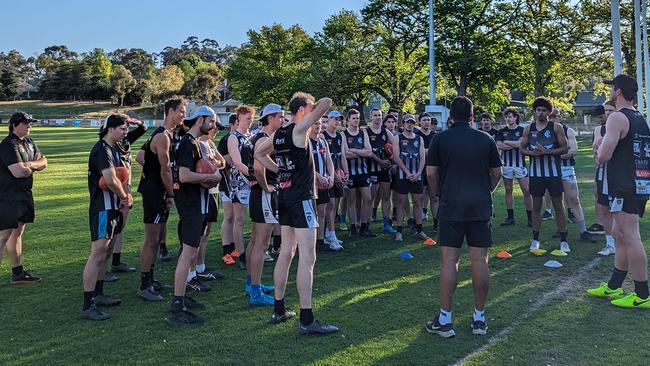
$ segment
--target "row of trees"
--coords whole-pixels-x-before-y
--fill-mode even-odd
[[[43,99],[112,99],[118,104],[154,103],[173,93],[181,93],[210,103],[219,97],[219,89],[225,86],[236,98],[248,103],[263,105],[270,102],[286,103],[295,90],[306,90],[317,96],[331,96],[337,105],[364,105],[372,98],[380,95],[388,106],[413,111],[428,103],[428,0],[370,0],[360,12],[342,11],[329,17],[321,31],[311,36],[298,25],[286,27],[275,24],[248,31],[248,41],[239,47],[221,47],[215,40],[190,37],[179,47],[167,47],[155,55],[140,49],[120,49],[106,53],[101,48],[81,55],[62,45],[48,47],[38,57],[26,59],[17,52],[0,53],[0,98],[14,98],[34,90]],[[612,73],[609,0],[434,0],[436,43],[435,44],[438,104],[455,95],[469,95],[484,109],[494,112],[509,102],[511,91],[516,90],[529,99],[539,95],[550,95],[567,109],[579,90],[592,87],[603,77]],[[624,58],[629,72],[634,69],[634,52],[632,4],[622,3]]]

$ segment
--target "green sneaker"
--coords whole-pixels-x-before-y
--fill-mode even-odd
[[[622,298],[616,299],[611,301],[611,304],[620,307],[625,308],[646,309],[650,309],[650,297],[646,298],[647,299],[642,299],[637,296],[635,292],[631,292],[630,294]]]
[[[601,282],[600,286],[596,288],[588,289],[587,292],[590,296],[605,298],[612,300],[620,299],[625,297],[625,293],[622,288],[614,289],[610,289],[607,282]]]

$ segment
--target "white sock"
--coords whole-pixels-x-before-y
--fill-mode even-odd
[[[206,267],[204,263],[202,264],[197,264],[196,272],[201,273],[205,271]]]
[[[485,311],[483,310],[479,310],[475,308],[474,311],[473,316],[473,320],[476,321],[480,321],[485,322]]]
[[[442,309],[440,309],[439,317],[438,319],[440,324],[443,325],[449,324],[452,323],[452,312],[450,311],[445,311]]]
[[[552,212],[550,208],[545,209],[545,212],[549,212],[547,213],[552,214]]]
[[[188,284],[195,276],[196,278],[196,271],[190,271],[188,274],[187,279]]]
[[[611,235],[606,235],[606,240],[607,246],[611,247],[615,247],[615,240],[613,236]]]

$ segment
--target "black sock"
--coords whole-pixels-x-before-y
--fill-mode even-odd
[[[369,228],[369,223],[361,223],[361,230],[364,231],[368,230]]]
[[[283,315],[286,313],[285,302],[284,298],[280,300],[276,299],[274,301],[274,313],[278,315]]]
[[[507,217],[513,219],[514,219],[514,209],[507,209]]]
[[[396,216],[397,210],[396,206],[395,208],[394,206],[392,209],[392,216]]]
[[[159,243],[160,251],[165,252],[167,252],[167,249],[166,242],[161,242]]]
[[[402,226],[396,226],[396,230],[398,233],[402,233]]]
[[[113,253],[112,258],[112,266],[118,266],[121,262],[121,253]]]
[[[86,310],[90,308],[93,303],[94,295],[94,291],[84,291],[84,297],[83,310]]]
[[[182,310],[185,305],[184,300],[185,302],[185,297],[183,296],[174,296],[174,298],[172,301],[171,307],[172,311],[182,311]]]
[[[352,232],[356,231],[356,224],[351,224],[350,227],[350,231]]]
[[[375,208],[373,208],[372,215],[374,217],[378,216],[377,215],[377,209]]]
[[[281,246],[281,236],[279,235],[274,235],[272,236],[273,240],[273,247],[275,250],[279,250]]]
[[[96,282],[95,291],[95,295],[103,295],[103,289],[104,281],[102,280]]]
[[[572,210],[571,208],[567,208],[567,216],[572,216],[573,212],[572,214]]]
[[[141,281],[140,290],[143,290],[147,288],[151,285],[149,281],[150,272],[141,272]]]
[[[438,225],[438,218],[436,218],[438,217],[434,218],[434,226],[437,227]]]
[[[647,280],[645,281],[634,281],[634,285],[635,289],[634,291],[639,298],[643,299],[647,299],[649,295],[648,285],[648,281]]]
[[[423,230],[422,224],[416,224],[416,229],[418,233],[422,232]]]
[[[300,322],[304,325],[308,325],[312,324],[314,320],[313,313],[311,308],[307,309],[302,309],[301,307],[300,312]]]
[[[229,250],[228,252],[229,254],[233,252],[234,250],[235,252],[235,243],[233,242],[228,245],[228,250]]]
[[[20,266],[12,267],[12,273],[14,276],[18,276],[22,274],[24,270],[23,265],[18,265]]]
[[[559,232],[560,237],[560,241],[562,242],[566,242],[567,240],[568,233],[566,232]]]
[[[316,241],[316,245],[319,246],[324,246],[325,244],[324,239],[317,239]]]
[[[223,252],[223,256],[227,256],[225,255],[230,254],[229,247],[229,245],[223,245],[222,248]]]
[[[423,208],[423,213],[426,215],[428,213],[428,209],[427,208]]]
[[[532,234],[533,236],[533,240],[539,241],[539,231],[533,231]]]
[[[614,266],[614,270],[610,279],[608,283],[608,287],[611,289],[617,289],[622,287],[622,284],[628,272],[626,271],[620,270],[615,267]]]
[[[532,211],[530,210],[526,210],[527,219],[530,220],[532,220]]]
[[[152,264],[150,270],[150,282],[153,283],[154,279],[154,264]]]
[[[243,263],[246,263],[246,253],[244,252],[245,253],[241,253],[239,257],[239,261]]]

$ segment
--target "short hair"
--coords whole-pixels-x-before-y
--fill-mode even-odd
[[[468,97],[464,96],[456,96],[452,101],[450,107],[450,116],[454,122],[463,121],[468,122],[473,112],[473,103]]]
[[[515,117],[517,125],[518,124],[520,123],[520,119],[521,117],[518,111],[514,109],[510,108],[509,108],[504,111],[503,115],[506,116],[509,114],[513,115]]]
[[[295,92],[292,96],[289,102],[289,109],[292,115],[295,115],[301,107],[306,107],[309,101],[315,102],[315,98],[310,94],[302,92]]]
[[[379,108],[372,108],[370,112],[372,115],[372,112],[377,111],[381,112],[383,111]]]
[[[187,103],[186,101],[183,97],[179,96],[173,96],[169,98],[164,102],[164,110],[165,114],[168,114],[169,110],[170,109],[177,110],[180,106],[188,104]]]
[[[231,125],[236,124],[238,120],[237,119],[237,114],[235,113],[231,113],[229,116],[229,125]]]
[[[235,112],[238,118],[240,115],[251,114],[255,115],[255,108],[249,105],[241,104],[243,105],[239,105],[235,110]]]
[[[625,100],[629,101],[633,101],[636,97],[638,90],[638,84],[636,80],[632,77],[624,74],[619,74],[610,82],[614,86],[614,90],[620,90]]]
[[[553,105],[549,98],[541,96],[539,97],[538,97],[534,100],[532,105],[532,109],[535,110],[539,107],[543,107],[547,109],[550,113],[553,109]]]
[[[399,110],[395,108],[389,108],[387,113],[389,114],[392,113],[398,113],[399,115]]]
[[[418,115],[418,122],[422,119],[426,117],[432,118],[431,117],[427,112],[423,112]]]
[[[348,120],[351,116],[355,115],[359,115],[360,113],[359,111],[353,108],[352,108],[347,112],[347,116]]]
[[[609,99],[611,100],[607,100],[604,104],[604,105],[608,105],[614,107],[616,107],[616,100],[614,99]]]
[[[483,112],[480,116],[479,120],[486,119],[490,119],[488,120],[493,121],[492,115],[488,112]]]
[[[105,119],[103,124],[101,127],[99,134],[100,139],[104,137],[108,132],[108,128],[115,128],[126,124],[130,117],[125,114],[119,113],[115,113],[110,115]]]
[[[397,118],[394,116],[390,114],[386,114],[383,119],[382,124],[384,124],[390,119],[392,119],[396,124],[397,122]]]

